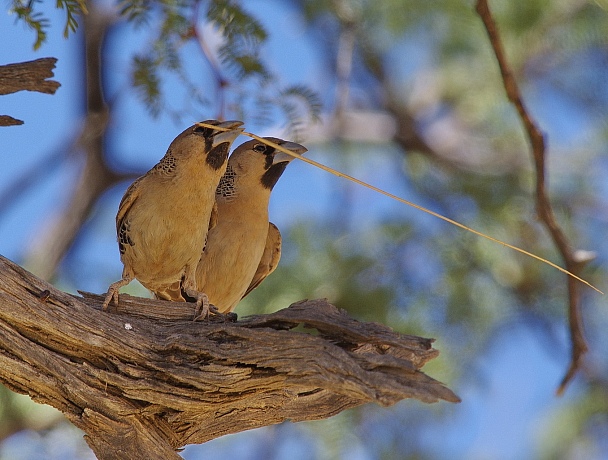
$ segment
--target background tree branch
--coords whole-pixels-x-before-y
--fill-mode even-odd
[[[576,259],[575,252],[561,228],[557,222],[546,190],[545,161],[545,141],[543,135],[524,104],[519,88],[507,61],[498,30],[486,0],[478,0],[476,4],[476,10],[481,18],[486,29],[499,66],[508,99],[514,105],[523,124],[530,143],[535,166],[536,178],[536,203],[538,216],[548,231],[565,264],[565,269],[579,277],[582,266]],[[580,368],[584,354],[589,350],[584,334],[580,305],[579,283],[570,276],[566,276],[568,291],[568,313],[571,341],[571,359],[569,367],[557,390],[560,395]]]
[[[100,197],[110,188],[122,180],[137,177],[133,175],[116,173],[108,164],[105,149],[105,138],[111,115],[103,94],[102,67],[104,39],[108,28],[116,21],[114,16],[91,5],[89,14],[84,17],[84,42],[85,56],[83,74],[85,75],[86,113],[80,134],[74,141],[71,150],[83,158],[84,164],[78,181],[68,202],[51,227],[29,255],[28,262],[39,276],[45,279],[50,279],[56,271],[59,264],[72,245]]]
[[[420,368],[439,353],[431,347],[432,340],[395,333],[390,328],[374,323],[360,323],[323,300],[303,301],[270,315],[252,316],[237,322],[227,322],[221,317],[202,323],[192,323],[193,305],[136,298],[123,295],[115,314],[99,312],[103,297],[92,295],[81,298],[60,291],[5,258],[0,259],[0,381],[14,391],[28,394],[37,402],[49,404],[62,411],[72,423],[85,431],[87,442],[99,458],[179,458],[174,451],[187,444],[202,443],[223,435],[290,420],[299,421],[326,418],[349,408],[372,401],[386,407],[408,397],[429,403],[441,400],[457,402],[459,398],[444,385],[421,372]]]

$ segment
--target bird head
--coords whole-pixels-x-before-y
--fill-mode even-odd
[[[252,178],[266,189],[271,190],[279,179],[286,167],[294,158],[294,157],[262,142],[258,140],[252,140],[238,146],[230,157],[229,164],[229,168],[233,169],[237,177],[242,178]],[[271,137],[266,137],[265,139],[278,145],[292,152],[297,155],[303,155],[307,150],[305,147],[297,143]]]
[[[169,150],[173,156],[193,156],[204,152],[206,155],[205,161],[212,169],[216,170],[222,167],[226,162],[231,144],[240,134],[244,129],[240,127],[244,124],[239,121],[227,121],[221,122],[217,120],[205,120],[202,124],[215,126],[228,130],[215,129],[211,127],[196,123],[179,134],[170,145]]]

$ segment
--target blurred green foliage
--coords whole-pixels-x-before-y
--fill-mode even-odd
[[[48,18],[39,9],[42,0],[29,0],[26,2],[23,0],[12,0],[11,3],[10,11],[16,14],[18,19],[22,21],[35,32],[36,38],[33,47],[38,50],[47,38],[47,30],[50,24]],[[87,14],[86,0],[56,0],[56,8],[65,10],[66,16],[66,21],[63,33],[65,38],[69,37],[70,32],[75,32],[78,27],[77,15]]]

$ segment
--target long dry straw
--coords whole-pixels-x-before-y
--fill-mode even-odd
[[[458,222],[426,208],[392,194],[349,175],[343,173],[326,166],[309,158],[290,151],[273,142],[249,132],[243,132],[240,134],[250,137],[259,141],[291,156],[305,162],[317,167],[336,176],[341,177],[402,203],[424,212],[481,237],[504,246],[542,262],[574,278],[601,294],[605,294],[603,292],[585,280],[552,262],[518,247],[502,241],[466,226]],[[199,125],[218,130],[228,130],[228,129],[202,123],[196,123]]]

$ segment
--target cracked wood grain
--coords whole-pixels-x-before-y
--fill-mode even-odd
[[[349,408],[372,402],[386,407],[409,397],[428,403],[440,401],[460,401],[452,391],[420,370],[424,364],[438,355],[431,340],[397,333],[380,324],[359,322],[324,300],[301,301],[275,313],[248,317],[235,322],[218,316],[207,322],[193,322],[194,304],[167,302],[121,295],[119,306],[107,314],[100,311],[103,296],[83,293],[81,297],[62,292],[8,260],[0,256],[0,381],[16,392],[28,394],[36,401],[57,407],[75,425],[85,431],[88,444],[100,459],[121,458],[180,458],[176,451],[187,444],[202,443],[223,435],[291,420],[295,422],[329,417]]]

